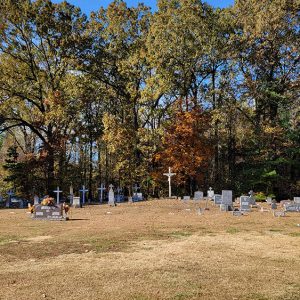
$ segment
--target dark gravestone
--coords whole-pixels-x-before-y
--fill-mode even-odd
[[[232,215],[235,216],[241,216],[244,214],[242,212],[238,210],[239,211],[232,211]]]
[[[249,211],[252,209],[250,208],[251,202],[250,197],[246,196],[241,196],[240,199],[240,210],[243,211]]]
[[[63,210],[63,206],[59,204],[60,205],[50,206],[40,205],[40,204],[35,206],[33,218],[35,219],[48,220],[67,220],[67,218],[68,217],[64,216]]]
[[[219,194],[215,194],[214,197],[214,204],[216,205],[220,205],[222,202],[222,196]]]
[[[233,202],[232,201],[232,190],[222,190],[222,204],[223,204],[227,205],[232,206]]]

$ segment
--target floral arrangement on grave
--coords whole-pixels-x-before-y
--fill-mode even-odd
[[[70,209],[70,206],[64,203],[63,204],[63,208],[66,214],[67,214]]]
[[[55,202],[54,198],[50,197],[46,197],[48,198],[43,199],[41,203],[41,205],[46,206],[55,206]]]

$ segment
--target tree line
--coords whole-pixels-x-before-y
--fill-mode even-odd
[[[205,189],[211,186],[216,190],[231,189],[240,194],[253,190],[275,195],[279,198],[288,198],[300,193],[300,112],[299,87],[300,47],[299,0],[236,0],[234,6],[223,9],[215,8],[200,0],[158,0],[155,13],[143,3],[131,8],[122,0],[116,0],[87,17],[79,8],[66,2],[56,4],[48,0],[2,0],[0,6],[0,144],[1,152],[0,189],[14,188],[19,196],[30,197],[35,194],[51,194],[57,185],[67,191],[70,185],[77,187],[84,184],[89,190],[89,198],[95,198],[100,183],[112,183],[126,188],[130,195],[133,184],[138,183],[146,194],[157,196],[168,192],[165,174],[170,166],[176,175],[172,179],[174,184],[173,191],[179,195],[191,194],[198,189]]]

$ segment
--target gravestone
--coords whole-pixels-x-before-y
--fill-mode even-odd
[[[108,203],[110,206],[115,206],[115,200],[114,195],[113,186],[111,183],[109,186],[110,190],[109,188]]]
[[[72,205],[73,207],[77,208],[81,207],[80,198],[81,197],[77,197],[73,196],[73,200]]]
[[[228,211],[229,209],[229,205],[225,204],[222,204],[221,202],[220,207],[220,211],[224,212],[222,211]]]
[[[250,197],[248,196],[240,196],[240,210],[243,211],[251,211],[250,204],[251,206]]]
[[[123,189],[122,191],[122,188],[118,187],[117,189],[116,202],[119,203],[124,202],[124,195],[122,193]]]
[[[222,195],[218,194],[215,194],[213,198],[214,198],[214,204],[216,205],[220,205],[222,202]]]
[[[82,205],[85,205],[85,201],[86,193],[87,192],[89,191],[85,188],[85,185],[83,185],[81,190],[78,191],[81,193],[82,193]]]
[[[235,216],[242,216],[243,215],[242,211],[238,210],[236,211],[232,211],[232,215]]]
[[[227,205],[232,206],[233,202],[232,201],[232,190],[222,190],[222,202],[220,203]]]
[[[208,198],[213,199],[214,195],[214,190],[212,190],[211,186],[207,192],[207,196]]]
[[[100,204],[103,203],[103,192],[107,190],[106,189],[105,186],[102,182],[101,185],[98,189],[99,192],[100,190],[100,195],[99,200],[100,198],[99,202],[100,200]]]
[[[300,204],[300,197],[294,197],[294,203]]]
[[[273,213],[274,217],[285,217],[285,212],[283,211],[274,211]]]
[[[59,204],[60,200],[60,193],[62,193],[61,189],[60,191],[58,186],[57,189],[54,191],[52,192],[56,193],[57,197],[57,202],[56,200],[57,206]]]
[[[190,196],[185,196],[184,195],[183,200],[186,201],[190,200]]]
[[[285,204],[284,208],[286,212],[300,212],[300,203],[294,203],[286,205]]]
[[[65,216],[63,209],[63,205],[46,206],[39,204],[35,206],[33,216],[34,219],[47,220],[65,220],[69,219]]]
[[[260,211],[263,212],[269,212],[270,210],[266,208],[262,207],[261,207]]]
[[[204,199],[203,198],[203,192],[201,191],[196,191],[194,194],[194,200],[197,201]]]
[[[278,209],[277,208],[277,204],[276,201],[273,201],[271,205],[271,209],[274,210]]]
[[[36,195],[34,195],[34,205],[38,205],[39,203],[39,197]]]
[[[272,198],[271,197],[267,197],[266,200],[267,203],[271,205],[272,201]]]

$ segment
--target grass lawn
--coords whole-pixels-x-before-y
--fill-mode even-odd
[[[26,210],[0,209],[0,299],[100,299],[133,299],[137,300],[156,299],[199,299],[264,300],[268,299],[285,300],[300,300],[300,227],[296,227],[300,220],[300,213],[289,213],[286,217],[276,218],[269,212],[261,212],[257,209],[245,216],[235,217],[229,213],[221,212],[210,203],[210,210],[201,215],[197,213],[198,204],[191,202],[186,204],[178,200],[154,200],[146,202],[121,204],[116,207],[102,206],[88,206],[82,209],[72,209],[70,213],[71,220],[66,222],[32,220]]]

